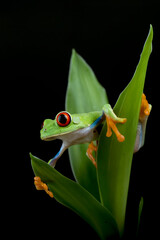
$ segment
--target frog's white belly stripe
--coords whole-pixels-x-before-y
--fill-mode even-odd
[[[77,144],[87,143],[97,139],[98,137],[98,131],[97,133],[96,128],[90,128],[90,126],[85,128],[84,128],[71,132],[67,134],[64,134],[62,138],[61,134],[57,139],[59,139],[63,140],[62,146],[61,147],[59,151],[55,156],[55,157],[51,159],[48,163],[52,166],[54,167],[57,161],[61,156],[66,149],[71,146]]]
[[[143,143],[142,145],[143,137],[142,124],[140,123],[139,122],[137,128],[137,132],[136,139],[134,149],[134,153],[138,151],[140,151],[138,150],[142,147]]]

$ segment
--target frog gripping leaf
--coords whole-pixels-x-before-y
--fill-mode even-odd
[[[93,141],[98,140],[99,134],[98,128],[106,121],[108,128],[106,136],[110,138],[112,131],[116,134],[118,142],[123,142],[125,138],[121,135],[116,126],[116,123],[125,123],[127,118],[118,118],[114,113],[110,105],[106,104],[103,108],[102,111],[98,111],[86,113],[76,114],[71,114],[65,111],[58,113],[54,120],[48,119],[44,121],[42,130],[41,131],[41,139],[47,141],[58,139],[62,140],[62,145],[59,152],[56,155],[56,156],[49,161],[49,164],[54,167],[57,161],[62,155],[65,150],[71,146],[77,144],[90,143]],[[94,149],[92,143],[87,151],[88,156],[94,164],[96,166],[95,160],[89,149]]]
[[[107,130],[106,137],[110,137],[112,135],[112,131],[114,132],[119,142],[124,142],[125,138],[118,130],[116,123],[124,124],[128,120],[125,118],[120,118],[116,116],[111,107],[110,104],[104,104],[102,111],[98,111],[86,113],[76,114],[71,114],[65,111],[61,112],[57,114],[54,120],[46,119],[43,124],[43,128],[41,130],[41,139],[47,141],[58,139],[62,140],[62,145],[58,153],[49,161],[49,165],[54,167],[57,161],[62,155],[66,149],[73,145],[86,143],[90,143],[87,152],[86,150],[87,155],[96,167],[96,161],[92,154],[92,151],[96,151],[97,147],[93,145],[93,141],[98,140],[100,132],[98,131],[106,119],[107,126]],[[146,125],[146,121],[151,109],[151,105],[150,105],[144,101],[144,95],[143,93],[141,110],[140,115],[140,119],[137,131],[137,139],[135,145],[135,152],[141,148],[143,141],[140,139],[144,139],[143,135],[144,133],[144,125]],[[143,114],[143,119],[141,117]]]
[[[57,114],[54,120],[46,119],[43,124],[43,128],[41,130],[41,139],[47,141],[58,139],[62,140],[62,145],[59,152],[47,163],[53,167],[55,167],[57,161],[62,155],[66,149],[73,145],[77,144],[90,143],[86,152],[88,157],[96,168],[97,168],[96,160],[93,155],[93,151],[97,151],[98,147],[94,145],[93,141],[98,140],[100,132],[98,131],[98,127],[103,124],[106,119],[107,126],[107,130],[106,137],[110,137],[112,134],[112,129],[115,134],[119,142],[124,142],[125,138],[118,130],[115,123],[119,123],[123,124],[128,120],[125,118],[120,118],[116,116],[109,104],[105,104],[103,108],[102,112],[98,111],[88,113],[80,114],[71,114],[65,111],[61,112]],[[146,123],[152,107],[151,106],[146,99],[146,97],[143,93],[142,98],[139,120],[137,131],[136,141],[135,143],[134,152],[136,152],[143,146],[144,142]],[[45,190],[47,194],[51,197],[53,197],[52,193],[48,189],[47,185],[43,183],[39,177],[35,177],[34,182],[37,190]]]

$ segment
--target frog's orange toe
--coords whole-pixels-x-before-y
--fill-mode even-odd
[[[124,142],[125,138],[121,133],[118,137],[117,135],[117,140],[120,142]]]
[[[144,93],[142,95],[141,106],[140,110],[140,114],[139,118],[142,123],[146,117],[147,116],[151,115],[150,114],[151,108],[151,106],[148,102]]]
[[[37,190],[44,190],[52,199],[54,197],[52,192],[48,190],[48,186],[44,183],[42,182],[40,177],[39,176],[35,176],[34,179],[34,183]]]
[[[88,146],[87,152],[86,153],[88,157],[96,168],[97,168],[97,164],[95,159],[93,155],[93,151],[95,151],[96,152],[98,148],[97,145],[96,147],[92,141]]]
[[[109,137],[112,135],[112,129],[113,131],[114,132],[116,136],[118,141],[121,142],[123,142],[125,139],[125,137],[119,132],[117,126],[116,128],[116,123],[118,123],[118,121],[114,121],[111,117],[106,116],[107,127],[107,131],[106,136]],[[122,123],[124,123],[128,120],[124,118],[123,121],[119,122]]]

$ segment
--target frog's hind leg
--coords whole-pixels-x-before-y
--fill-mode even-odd
[[[94,145],[93,140],[89,145],[87,150],[86,153],[86,154],[96,168],[97,168],[97,163],[93,155],[93,151],[97,152],[98,147]]]
[[[101,123],[102,123],[104,119],[104,115],[102,112],[102,115],[95,120],[90,126],[89,128],[92,132],[93,130],[93,140],[98,139],[99,132],[100,132],[102,127]],[[96,144],[95,146],[92,140],[91,142],[88,146],[88,148],[86,152],[87,157],[88,157],[96,168],[97,168],[97,163],[94,156],[93,155],[93,151],[97,152],[98,148],[98,143],[96,147]]]
[[[140,109],[139,120],[137,128],[137,132],[135,144],[134,149],[134,153],[138,152],[140,149],[144,144],[145,138],[145,134],[147,122],[149,116],[152,108],[152,105],[148,103],[148,102],[144,93],[142,95],[141,105]]]

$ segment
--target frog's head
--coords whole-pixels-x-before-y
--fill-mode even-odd
[[[63,139],[64,136],[68,135],[68,134],[77,130],[83,128],[87,126],[88,125],[83,122],[83,116],[76,114],[71,115],[71,114],[65,111],[64,111],[57,114],[54,120],[48,119],[46,119],[43,123],[43,127],[40,132],[41,138],[42,140],[49,141],[57,139]]]

